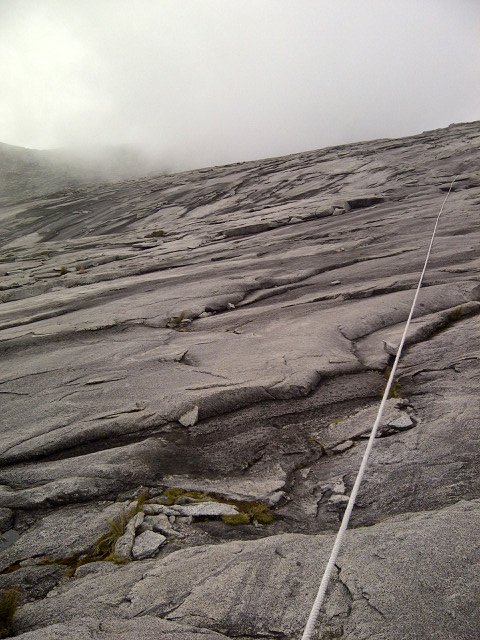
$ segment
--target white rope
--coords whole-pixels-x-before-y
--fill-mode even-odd
[[[343,540],[363,477],[374,442],[388,396],[393,382],[413,314],[432,248],[440,218],[457,176],[455,176],[451,183],[436,219],[425,261],[418,283],[410,311],[390,374],[368,441],[352,491],[326,567],[313,605],[302,636],[302,640],[310,640],[324,600],[326,592]]]

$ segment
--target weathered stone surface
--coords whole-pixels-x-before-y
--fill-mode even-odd
[[[411,418],[408,414],[404,414],[399,417],[392,420],[388,423],[388,426],[393,427],[399,430],[403,430],[411,428],[415,425]]]
[[[41,519],[31,527],[10,547],[0,554],[0,567],[3,569],[14,563],[31,558],[47,558],[51,560],[62,560],[85,552],[94,546],[98,539],[108,531],[111,521],[125,510],[125,504],[117,503],[116,504],[90,505],[67,507],[53,512]]]
[[[164,477],[164,482],[169,486],[178,487],[187,490],[193,490],[213,494],[218,494],[225,498],[234,500],[259,501],[269,503],[277,497],[279,491],[284,488],[287,478],[287,474],[280,464],[274,464],[265,469],[265,475],[261,477],[258,473],[245,473],[238,477],[223,477],[209,478],[203,477],[199,474],[195,477],[186,475],[182,476],[169,475]],[[160,512],[170,515],[176,515],[173,511],[168,513],[165,506]]]
[[[90,618],[78,618],[70,621],[66,624],[61,623],[48,626],[41,630],[29,632],[16,636],[22,640],[79,640],[132,640],[157,640],[161,639],[166,640],[225,640],[226,636],[209,630],[183,625],[146,615],[137,620],[117,620],[113,619],[101,620]]]
[[[111,574],[87,576],[63,587],[58,595],[22,607],[17,623],[19,631],[72,619],[87,610],[93,615],[108,619],[115,610],[117,616],[141,624],[142,616],[149,613],[182,624],[223,631],[226,635],[251,637],[283,634],[288,637],[298,636],[305,622],[333,539],[331,535],[311,536],[288,534],[251,542],[235,542],[180,551],[146,564],[142,575],[128,565]],[[477,550],[470,543],[480,524],[480,502],[476,501],[463,501],[442,510],[398,516],[372,527],[360,528],[349,532],[320,622],[324,633],[339,634],[341,628],[345,638],[365,640],[375,637],[385,640],[398,637],[449,639],[453,637],[475,640],[477,631],[471,612],[475,608],[480,579],[476,567]],[[418,605],[412,608],[412,595],[415,591]]]
[[[331,449],[332,452],[337,453],[342,453],[347,450],[351,448],[354,444],[355,443],[351,440],[347,440],[335,446]]]
[[[12,510],[7,508],[0,508],[0,534],[6,531],[12,527],[14,518],[14,514]]]
[[[186,534],[166,544],[155,561],[135,561],[124,566],[94,562],[85,565],[41,601],[25,605],[18,616],[24,630],[44,627],[88,614],[99,620],[133,619],[128,633],[140,635],[141,618],[149,615],[173,617],[235,637],[297,637],[315,580],[297,572],[311,552],[317,579],[331,531],[336,529],[354,480],[410,306],[434,220],[452,176],[460,174],[444,210],[403,355],[383,419],[352,517],[355,556],[346,547],[329,599],[325,637],[366,638],[474,638],[480,619],[469,598],[479,586],[471,572],[473,549],[478,548],[478,530],[468,525],[458,537],[455,521],[474,520],[480,491],[478,388],[480,289],[478,247],[479,175],[480,123],[470,123],[394,141],[380,140],[272,159],[69,191],[31,200],[2,200],[0,312],[1,390],[0,507],[14,510],[11,546],[0,555],[1,566],[15,569],[11,579],[36,584],[36,562],[44,555],[58,559],[85,554],[110,529],[116,531],[117,500],[139,501],[148,517],[167,516]],[[211,502],[224,498],[246,501],[269,521],[269,504],[275,521],[257,528],[251,515],[239,526],[229,526],[218,516],[186,516],[178,509],[197,504],[164,506],[166,487],[207,493]],[[272,583],[278,604],[292,601],[295,614],[276,610],[264,585]],[[295,553],[270,547],[286,533]],[[440,630],[430,632],[424,609]],[[141,577],[154,568],[158,576]]]
[[[132,550],[132,555],[135,560],[141,560],[155,556],[158,552],[160,548],[166,541],[166,537],[162,534],[147,530],[136,537]]]
[[[114,552],[116,555],[122,558],[129,559],[131,555],[135,539],[135,535],[137,530],[141,525],[145,517],[143,512],[139,512],[132,517],[129,521],[122,536],[119,537],[115,543]]]
[[[151,530],[162,534],[167,537],[171,536],[178,537],[184,537],[183,534],[174,529],[170,521],[168,516],[164,514],[146,516],[143,523],[141,529],[146,530]],[[175,517],[171,519],[175,522]]]
[[[17,541],[19,537],[19,533],[14,529],[8,529],[0,535],[0,552],[2,552],[6,549],[11,546]]]
[[[48,565],[46,566],[34,566],[22,567],[9,573],[0,574],[0,591],[9,587],[16,587],[21,590],[23,602],[43,598],[57,585],[64,576],[65,572],[65,567],[61,565]]]
[[[154,515],[163,514],[167,516],[171,515],[176,516],[174,515],[179,515],[179,511],[177,510],[176,506],[172,507],[160,504],[151,503],[143,505],[143,510],[145,514],[150,515]]]
[[[176,505],[176,509],[181,516],[204,517],[218,517],[224,515],[234,515],[238,514],[237,508],[231,505],[215,502],[201,502],[197,504]]]

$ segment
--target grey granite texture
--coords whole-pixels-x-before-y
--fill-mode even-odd
[[[0,503],[4,532],[0,586],[18,585],[26,592],[14,623],[20,638],[158,638],[294,638],[300,635],[357,470],[409,309],[436,215],[453,176],[459,175],[445,208],[397,378],[384,417],[318,630],[318,639],[374,640],[477,639],[480,622],[478,573],[480,473],[479,411],[480,355],[480,123],[476,121],[397,140],[376,140],[265,160],[80,188],[72,186],[47,196],[3,197],[0,209],[0,394],[1,398]],[[98,555],[98,542],[120,534],[137,517],[116,553]],[[166,534],[164,544],[148,546],[153,558],[135,560],[134,545]],[[66,574],[58,569],[68,561],[74,568]]]

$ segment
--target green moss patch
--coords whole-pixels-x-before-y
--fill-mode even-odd
[[[108,561],[117,564],[125,564],[129,561],[115,554],[114,550],[116,542],[124,533],[129,520],[141,511],[145,502],[148,497],[147,493],[143,492],[137,497],[135,506],[109,522],[109,530],[102,536],[99,539],[87,553],[77,556],[61,559],[52,560],[47,558],[43,560],[40,564],[58,564],[66,566],[66,575],[73,576],[77,568],[85,564],[101,561]]]
[[[197,491],[191,491],[180,488],[175,487],[171,487],[166,489],[163,493],[164,502],[167,506],[171,506],[177,503],[180,498],[189,498],[193,501],[198,502],[213,501],[212,495],[203,492]]]
[[[235,515],[226,515],[222,516],[222,520],[225,524],[230,525],[242,525],[250,523],[250,517],[246,514],[241,512]]]
[[[237,508],[239,512],[238,514],[229,516],[222,516],[222,521],[226,524],[233,525],[248,524],[255,521],[261,524],[271,524],[274,520],[274,515],[270,508],[265,503],[250,501],[242,501],[227,499],[218,494],[185,489],[174,487],[170,487],[165,490],[162,495],[164,503],[169,506],[176,504],[181,498],[188,498],[193,502],[201,502],[212,501],[231,505]]]

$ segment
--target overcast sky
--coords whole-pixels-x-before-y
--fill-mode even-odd
[[[397,137],[458,122],[480,119],[480,0],[0,0],[0,142],[40,148],[90,144],[137,143],[179,169],[276,155],[376,137]]]

